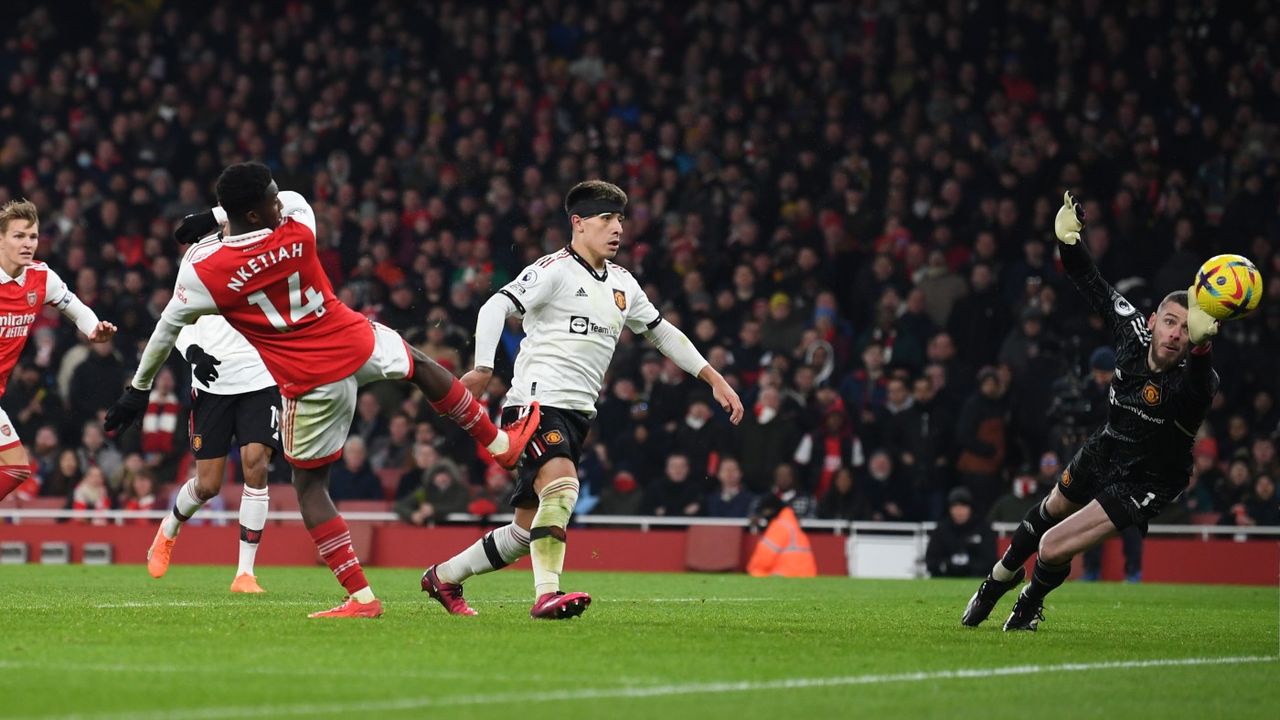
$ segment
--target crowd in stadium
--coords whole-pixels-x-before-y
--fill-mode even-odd
[[[1233,3],[1230,19],[1212,2],[718,1],[299,2],[246,4],[224,1],[195,4],[98,3],[81,18],[21,2],[0,51],[0,202],[26,196],[41,209],[39,254],[99,316],[120,326],[114,345],[90,345],[47,307],[2,400],[37,469],[24,494],[65,498],[71,507],[151,507],[191,471],[185,417],[191,373],[176,355],[157,381],[142,428],[108,439],[100,428],[172,291],[180,249],[171,238],[176,221],[211,204],[213,182],[224,165],[253,158],[268,163],[281,189],[299,190],[315,208],[327,271],[344,302],[397,330],[458,376],[470,368],[477,307],[527,264],[567,243],[562,193],[581,179],[603,177],[630,193],[621,263],[636,275],[654,303],[740,391],[749,414],[734,428],[703,386],[628,332],[620,342],[582,468],[581,513],[748,517],[759,495],[775,492],[801,517],[921,521],[941,518],[949,491],[964,486],[980,516],[1015,521],[1050,488],[1086,433],[1104,421],[1114,360],[1106,331],[1059,269],[1051,223],[1065,188],[1086,203],[1087,242],[1103,274],[1145,313],[1168,291],[1188,287],[1201,261],[1222,251],[1248,255],[1265,276],[1264,304],[1251,318],[1225,323],[1212,351],[1223,384],[1196,448],[1191,487],[1163,521],[1278,525],[1280,341],[1280,19],[1259,2]],[[367,388],[331,487],[334,499],[390,500],[407,523],[503,508],[510,479],[404,384]],[[485,402],[496,418],[522,332],[510,320]],[[277,458],[272,480],[287,481],[289,469]]]

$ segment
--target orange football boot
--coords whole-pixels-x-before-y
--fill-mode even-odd
[[[236,577],[230,587],[230,591],[234,593],[248,593],[253,594],[266,592],[258,583],[255,576],[247,573],[242,573]]]
[[[158,528],[154,539],[147,553],[147,568],[151,576],[158,579],[164,576],[170,565],[172,552],[177,538],[170,539],[164,536],[162,529]]]
[[[380,600],[375,598],[371,603],[360,603],[351,597],[347,597],[342,604],[330,610],[312,613],[307,617],[314,618],[379,618],[383,613],[382,606]]]

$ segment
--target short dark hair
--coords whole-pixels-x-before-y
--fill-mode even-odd
[[[564,208],[567,215],[573,215],[571,208],[583,202],[590,201],[601,201],[625,207],[628,201],[628,196],[621,188],[614,184],[603,180],[588,180],[579,183],[569,190],[565,197]]]
[[[221,174],[216,183],[215,190],[219,203],[229,215],[242,215],[259,206],[265,198],[268,188],[273,181],[268,166],[258,162],[244,162],[228,166]]]
[[[1162,306],[1166,303],[1171,302],[1175,303],[1185,309],[1188,309],[1189,293],[1185,290],[1176,290],[1166,295],[1159,305]]]

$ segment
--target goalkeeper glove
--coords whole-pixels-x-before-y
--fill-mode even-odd
[[[1074,245],[1079,241],[1084,222],[1084,209],[1069,191],[1064,194],[1063,205],[1057,213],[1054,224],[1055,232],[1058,240],[1068,245]]]
[[[220,376],[215,366],[220,365],[220,360],[204,351],[200,346],[193,344],[188,348],[185,358],[192,366],[193,376],[207,387]]]
[[[1189,291],[1187,322],[1189,339],[1193,345],[1202,345],[1207,342],[1218,332],[1219,322],[1202,309],[1195,300],[1194,287]]]

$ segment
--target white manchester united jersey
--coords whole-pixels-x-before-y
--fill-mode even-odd
[[[198,346],[221,363],[216,367],[219,376],[208,386],[193,376],[192,387],[216,395],[236,395],[273,387],[276,383],[264,364],[258,351],[220,315],[203,315],[193,324],[185,327],[179,332],[176,344],[179,353],[185,357],[188,348],[193,344]]]
[[[582,411],[594,416],[596,402],[624,326],[637,334],[655,327],[662,318],[630,272],[610,262],[602,272],[595,271],[569,247],[546,256],[524,269],[518,278],[499,290],[522,312],[525,334],[516,359],[512,386],[506,397],[506,405],[524,405],[536,400],[545,406]]]

